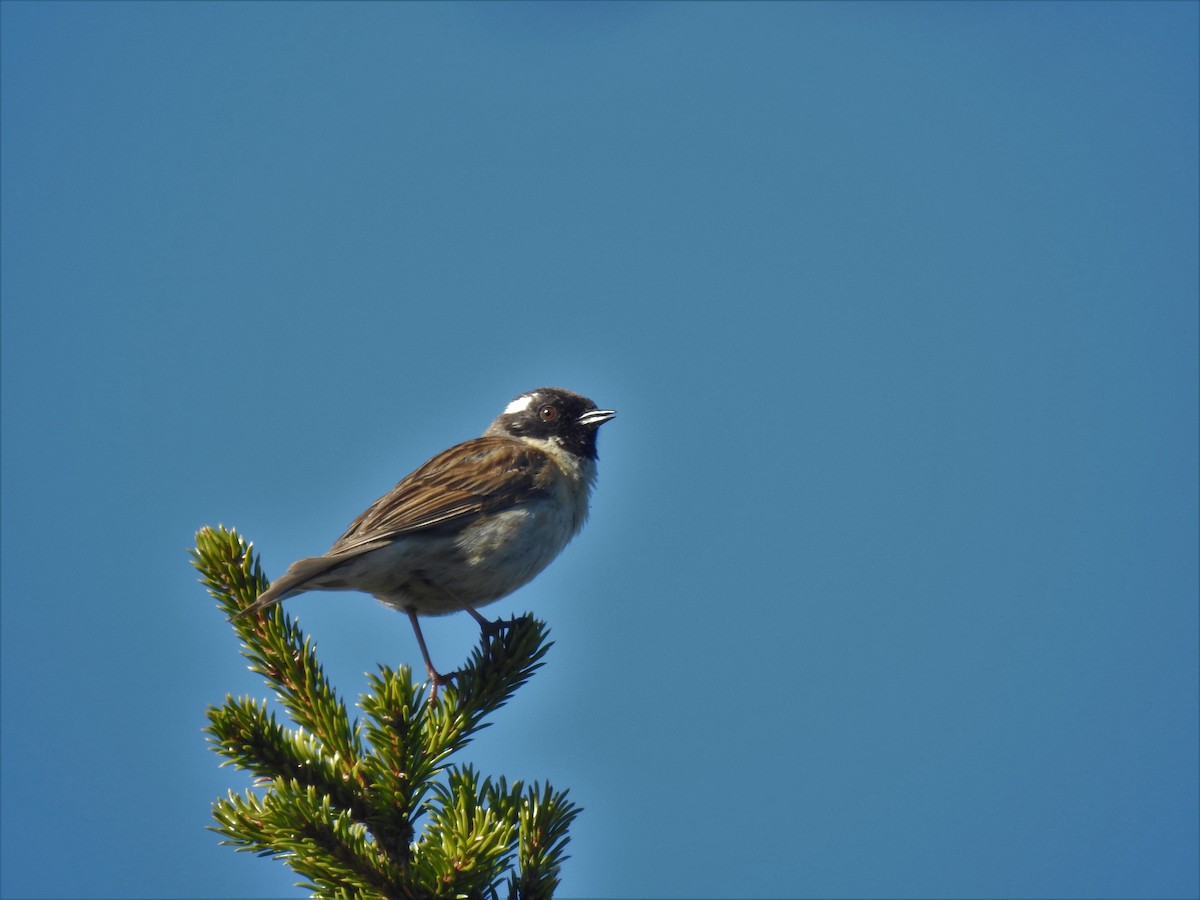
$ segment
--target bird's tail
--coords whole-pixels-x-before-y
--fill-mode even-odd
[[[234,615],[234,619],[251,614],[256,614],[284,600],[305,592],[315,586],[308,583],[338,563],[340,559],[325,556],[301,559],[291,565],[285,574],[276,580],[251,604]]]

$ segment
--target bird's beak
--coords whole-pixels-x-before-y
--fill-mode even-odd
[[[598,427],[616,416],[616,410],[605,410],[597,409],[586,412],[577,420],[579,425],[594,427]]]

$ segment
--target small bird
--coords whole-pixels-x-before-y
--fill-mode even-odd
[[[383,603],[409,615],[434,691],[451,677],[439,674],[433,665],[417,617],[468,611],[488,634],[501,627],[480,615],[475,609],[506,596],[538,575],[581,529],[587,516],[589,496],[596,477],[598,427],[617,415],[570,391],[546,387],[527,392],[514,399],[481,436],[456,445],[431,458],[359,515],[325,555],[298,560],[238,616],[260,612],[278,602],[310,590],[358,590],[372,595]]]

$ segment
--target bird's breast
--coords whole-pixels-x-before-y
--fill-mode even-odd
[[[536,497],[504,509],[483,513],[451,534],[443,530],[439,536],[414,535],[409,551],[405,537],[377,553],[394,555],[393,582],[383,590],[372,591],[384,603],[402,609],[414,608],[422,615],[436,615],[461,611],[463,603],[476,607],[496,601],[527,583],[548,566],[582,527],[587,514],[590,479],[562,477],[549,479],[548,489]]]
[[[503,593],[508,593],[534,577],[556,557],[578,530],[581,523],[568,505],[550,500],[543,500],[478,518],[460,533],[457,544],[466,564],[466,571],[479,573],[485,578],[504,586]]]

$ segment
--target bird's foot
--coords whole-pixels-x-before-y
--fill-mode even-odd
[[[516,620],[502,620],[504,619],[490,620],[479,616],[481,631],[484,636],[491,637],[495,636],[513,627]]]
[[[460,674],[458,670],[443,675],[437,672],[431,667],[427,667],[427,672],[429,676],[431,687],[429,702],[431,707],[435,705],[440,687],[451,685]]]

